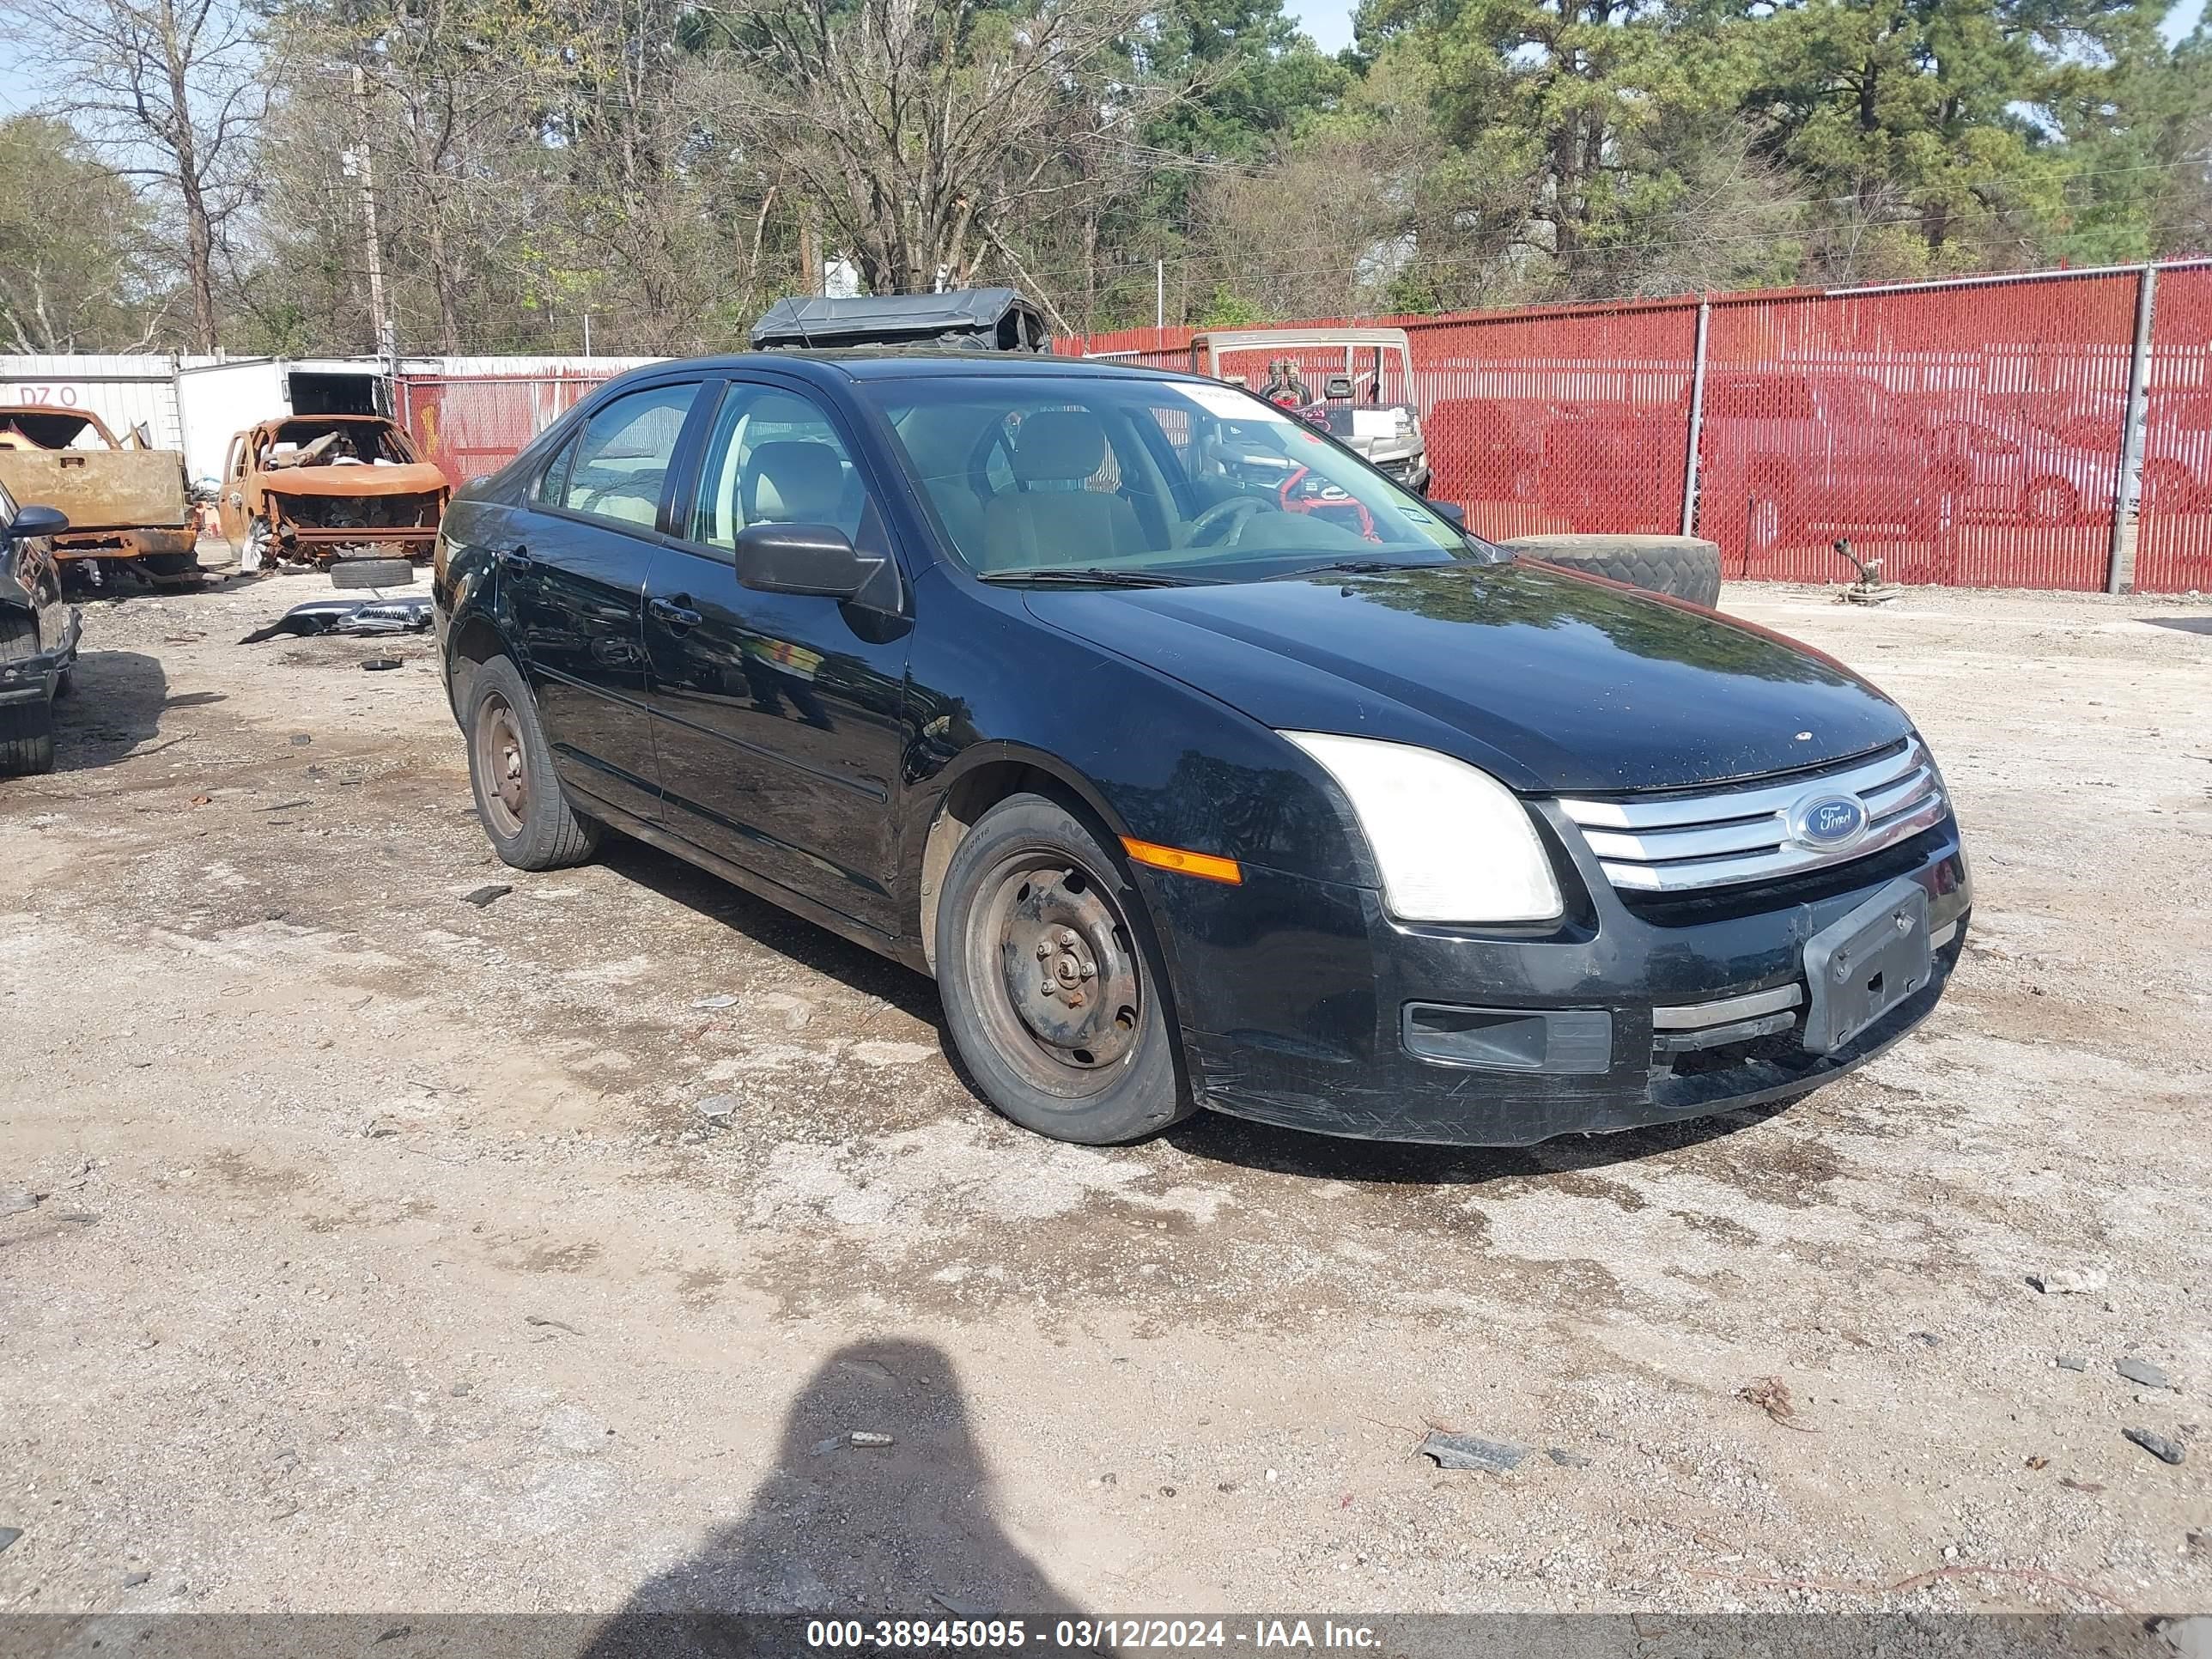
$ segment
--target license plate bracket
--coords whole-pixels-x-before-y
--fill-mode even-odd
[[[1902,877],[1808,941],[1803,954],[1809,993],[1803,1044],[1808,1050],[1827,1054],[1843,1047],[1930,981],[1933,968],[1926,891],[1917,881]]]

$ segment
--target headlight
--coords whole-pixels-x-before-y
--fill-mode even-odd
[[[1328,771],[1348,796],[1381,872],[1387,907],[1403,920],[1468,923],[1541,921],[1559,917],[1565,907],[1552,867],[1524,804],[1498,781],[1472,766],[1433,750],[1392,742],[1324,733],[1281,732]]]

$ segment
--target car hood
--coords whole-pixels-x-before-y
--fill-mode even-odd
[[[1339,574],[1182,588],[1028,591],[1024,600],[1038,620],[1167,673],[1275,729],[1340,732],[1421,745],[1457,756],[1524,793],[1607,793],[1714,783],[1832,763],[1885,747],[1910,733],[1907,716],[1881,692],[1832,659],[1762,629],[1602,583],[1518,564],[1458,564],[1370,575]]]
[[[382,465],[310,466],[270,470],[258,475],[264,493],[284,495],[349,498],[430,493],[449,488],[444,471],[432,463],[417,463]]]

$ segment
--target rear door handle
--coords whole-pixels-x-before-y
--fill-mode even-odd
[[[672,628],[687,629],[699,624],[703,619],[702,613],[690,607],[690,595],[681,594],[672,599],[656,597],[650,601],[648,608],[653,615]]]

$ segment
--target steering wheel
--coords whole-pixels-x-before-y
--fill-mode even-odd
[[[1196,546],[1229,544],[1233,533],[1230,526],[1240,526],[1244,520],[1267,508],[1267,502],[1254,496],[1238,495],[1217,503],[1201,512],[1192,522],[1188,544]]]

